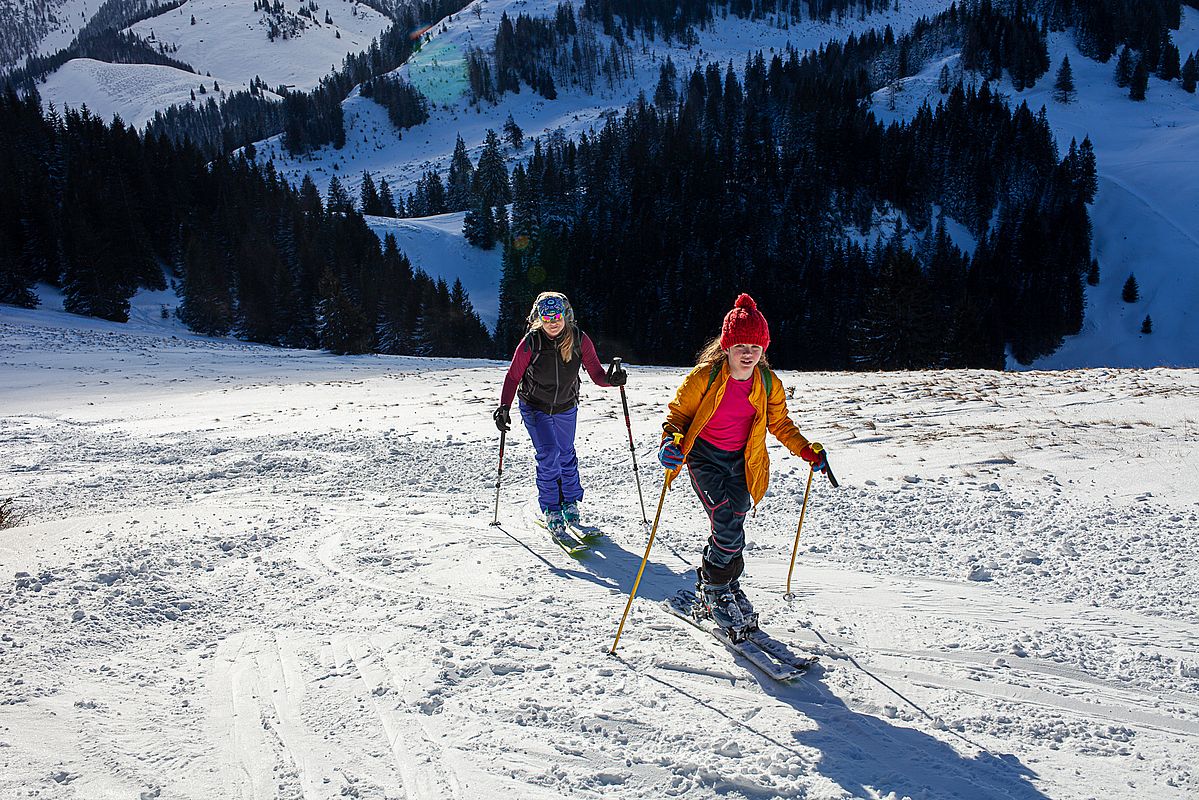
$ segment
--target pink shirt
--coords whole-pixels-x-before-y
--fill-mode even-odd
[[[720,403],[709,421],[698,436],[721,450],[736,451],[744,449],[752,426],[755,410],[748,398],[753,385],[752,373],[749,379],[743,381],[730,378],[726,384],[725,391]]]

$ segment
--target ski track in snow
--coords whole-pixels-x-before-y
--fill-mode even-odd
[[[1,497],[15,497],[27,521],[0,534],[0,796],[43,798],[483,798],[634,797],[979,798],[1194,797],[1199,740],[1195,406],[1199,375],[1182,370],[1029,373],[781,374],[801,428],[825,442],[844,488],[814,481],[789,605],[781,599],[807,471],[774,443],[772,489],[750,522],[747,586],[769,627],[784,640],[822,655],[820,665],[795,685],[775,685],[707,636],[657,609],[657,602],[689,584],[707,522],[687,490],[669,493],[653,552],[616,658],[606,656],[646,542],[618,396],[585,383],[579,430],[587,518],[607,534],[586,558],[567,558],[537,525],[532,448],[519,429],[508,440],[498,528],[492,526],[497,438],[490,417],[504,372],[502,363],[328,355],[169,335],[53,313],[0,308]],[[684,370],[631,367],[628,392],[649,515],[660,487],[654,452],[662,412]]]

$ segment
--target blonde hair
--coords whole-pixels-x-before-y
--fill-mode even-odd
[[[702,365],[714,368],[723,360],[727,359],[727,355],[721,345],[721,335],[717,335],[708,341],[697,354],[696,366]],[[768,367],[771,367],[764,349],[759,364]]]
[[[574,314],[573,309],[565,295],[558,292],[547,291],[539,294],[533,303],[528,318],[529,327],[528,332],[539,331],[545,326],[538,311],[540,301],[548,297],[559,297],[566,307],[565,326],[557,347],[561,358],[564,363],[569,362],[572,358],[575,345],[575,337]]]

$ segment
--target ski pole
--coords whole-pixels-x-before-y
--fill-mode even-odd
[[[795,595],[791,591],[791,579],[795,564],[796,556],[805,513],[813,477],[815,471],[810,469],[806,487],[801,508],[801,512],[795,537],[784,597],[789,602],[795,599]]]
[[[670,471],[668,469],[663,481],[663,485],[657,509],[644,555],[620,622],[616,636],[609,654],[615,655],[617,646],[621,637],[627,616],[637,592],[642,575],[650,553],[655,536],[669,483],[668,476]],[[683,437],[681,433],[673,433],[673,438],[676,445],[680,443]]]
[[[795,599],[795,595],[791,591],[791,580],[796,558],[798,546],[813,477],[815,470],[810,469],[803,500],[789,568],[784,599],[789,602]],[[839,484],[836,479],[825,455],[824,469],[833,487],[839,489]],[[812,443],[813,451],[822,452],[824,448],[818,443]]]
[[[494,519],[490,526],[499,526],[498,514],[500,491],[503,469],[503,461],[505,448],[506,430],[501,430],[500,443],[498,472],[497,477]]]
[[[623,384],[619,387],[629,440],[633,467],[643,520],[643,524],[648,524],[648,519],[646,515],[643,495],[639,477],[639,472],[636,458],[634,442],[631,426],[631,420],[628,406],[626,392]],[[621,362],[621,358],[613,358],[612,362],[618,370]]]

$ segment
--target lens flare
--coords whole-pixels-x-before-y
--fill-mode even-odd
[[[526,235],[517,235],[513,241],[513,245],[518,251],[522,251],[528,248],[530,241],[529,237]]]
[[[432,23],[423,27],[420,27],[415,29],[409,33],[409,39],[414,41],[417,40],[427,32],[433,28]]]

